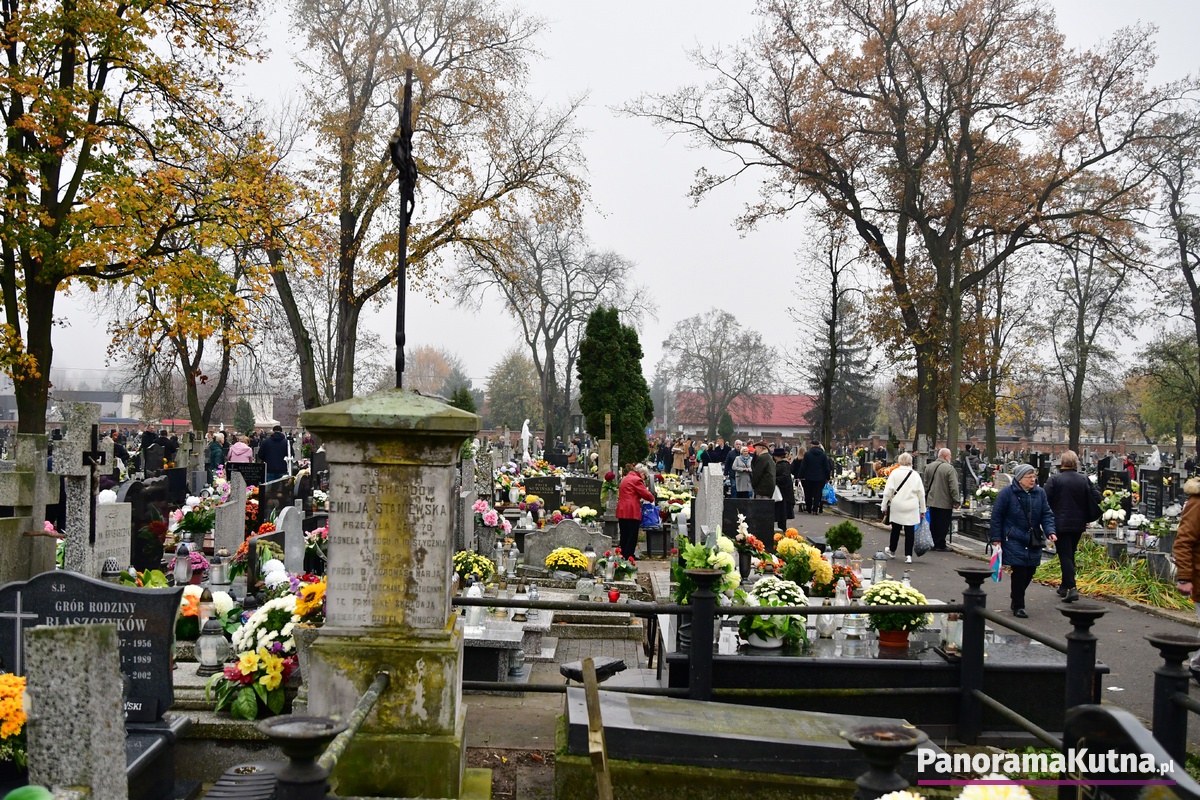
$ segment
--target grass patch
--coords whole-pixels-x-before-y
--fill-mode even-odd
[[[1189,612],[1195,609],[1190,599],[1185,597],[1172,585],[1162,582],[1150,569],[1148,561],[1144,559],[1135,559],[1122,563],[1114,563],[1108,556],[1105,548],[1089,540],[1080,541],[1076,554],[1076,581],[1079,594],[1093,596],[1113,596],[1159,608]],[[1061,561],[1057,558],[1043,564],[1035,571],[1034,580],[1051,585],[1061,585]]]

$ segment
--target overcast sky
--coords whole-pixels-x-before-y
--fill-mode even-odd
[[[755,20],[747,0],[605,0],[523,0],[522,6],[550,23],[539,44],[545,58],[533,65],[530,92],[554,105],[587,91],[589,99],[579,116],[594,203],[585,227],[595,247],[617,251],[637,264],[637,282],[647,286],[658,318],[643,324],[644,369],[649,379],[661,354],[663,341],[680,320],[718,305],[761,332],[768,344],[793,351],[803,345],[788,317],[788,308],[804,301],[796,296],[797,253],[806,243],[801,218],[770,223],[742,237],[731,223],[755,188],[752,182],[719,191],[694,208],[685,195],[697,166],[718,166],[716,154],[688,149],[682,138],[670,139],[646,121],[622,117],[611,110],[642,92],[665,92],[700,79],[685,55],[695,45],[733,44],[751,31]],[[1059,23],[1071,46],[1091,46],[1120,27],[1140,21],[1158,25],[1159,59],[1154,78],[1165,81],[1198,69],[1193,38],[1200,25],[1200,4],[1190,0],[1055,0]],[[481,313],[409,294],[408,343],[440,345],[462,356],[478,388],[503,351],[504,340],[516,337],[516,327],[494,302]],[[71,298],[59,302],[59,311],[70,323],[55,330],[55,367],[82,369],[103,367],[107,341],[95,334],[98,324]],[[285,16],[281,14],[271,35],[272,59],[249,73],[248,85],[270,103],[296,80]],[[390,342],[394,333],[394,300],[380,314],[363,320]]]

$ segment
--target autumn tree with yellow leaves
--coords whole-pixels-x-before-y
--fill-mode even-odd
[[[256,2],[215,3],[204,0],[151,0],[137,5],[94,0],[24,3],[0,1],[4,69],[0,71],[0,109],[7,128],[0,182],[0,282],[5,310],[0,357],[15,383],[20,432],[44,433],[52,351],[51,334],[57,293],[73,284],[95,289],[103,282],[146,276],[191,256],[191,228],[202,224],[212,230],[243,218],[239,197],[255,174],[234,169],[225,181],[210,180],[213,149],[235,126],[226,116],[221,87],[229,69],[252,54]]]

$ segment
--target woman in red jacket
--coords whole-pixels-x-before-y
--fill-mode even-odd
[[[619,529],[619,541],[621,553],[627,558],[635,556],[638,538],[642,517],[640,500],[654,502],[655,498],[647,489],[638,465],[627,464],[627,474],[619,484],[617,509],[616,513]]]

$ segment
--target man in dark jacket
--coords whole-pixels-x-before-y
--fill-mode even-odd
[[[790,471],[790,464],[787,458],[787,451],[782,447],[774,449],[773,456],[775,463],[775,482],[783,499],[776,502],[776,523],[781,531],[787,529],[789,520],[794,517],[795,501],[795,493]]]
[[[270,482],[285,477],[287,473],[287,441],[282,432],[282,427],[277,425],[273,427],[273,432],[260,446],[258,452],[258,460],[266,463],[266,481]]]
[[[1045,491],[1055,518],[1055,526],[1058,537],[1056,548],[1061,564],[1062,580],[1058,593],[1067,603],[1077,600],[1075,553],[1083,531],[1089,522],[1099,519],[1101,495],[1099,490],[1088,477],[1077,472],[1078,456],[1068,449],[1061,457],[1060,472],[1052,476],[1046,483]]]
[[[718,436],[716,445],[705,451],[705,464],[717,464],[723,467],[731,448],[725,442],[724,437]]]
[[[823,491],[830,478],[831,472],[830,461],[820,442],[816,440],[812,440],[809,447],[804,454],[801,475],[801,483],[804,491],[806,511],[811,514],[823,513]]]
[[[770,449],[765,441],[759,441],[754,445],[756,453],[751,466],[751,483],[755,499],[772,499],[776,488],[775,477],[775,463],[770,454]]]
[[[170,462],[174,461],[178,450],[178,446],[177,439],[170,438],[166,430],[160,430],[156,442],[162,447],[164,455],[165,461]]]

